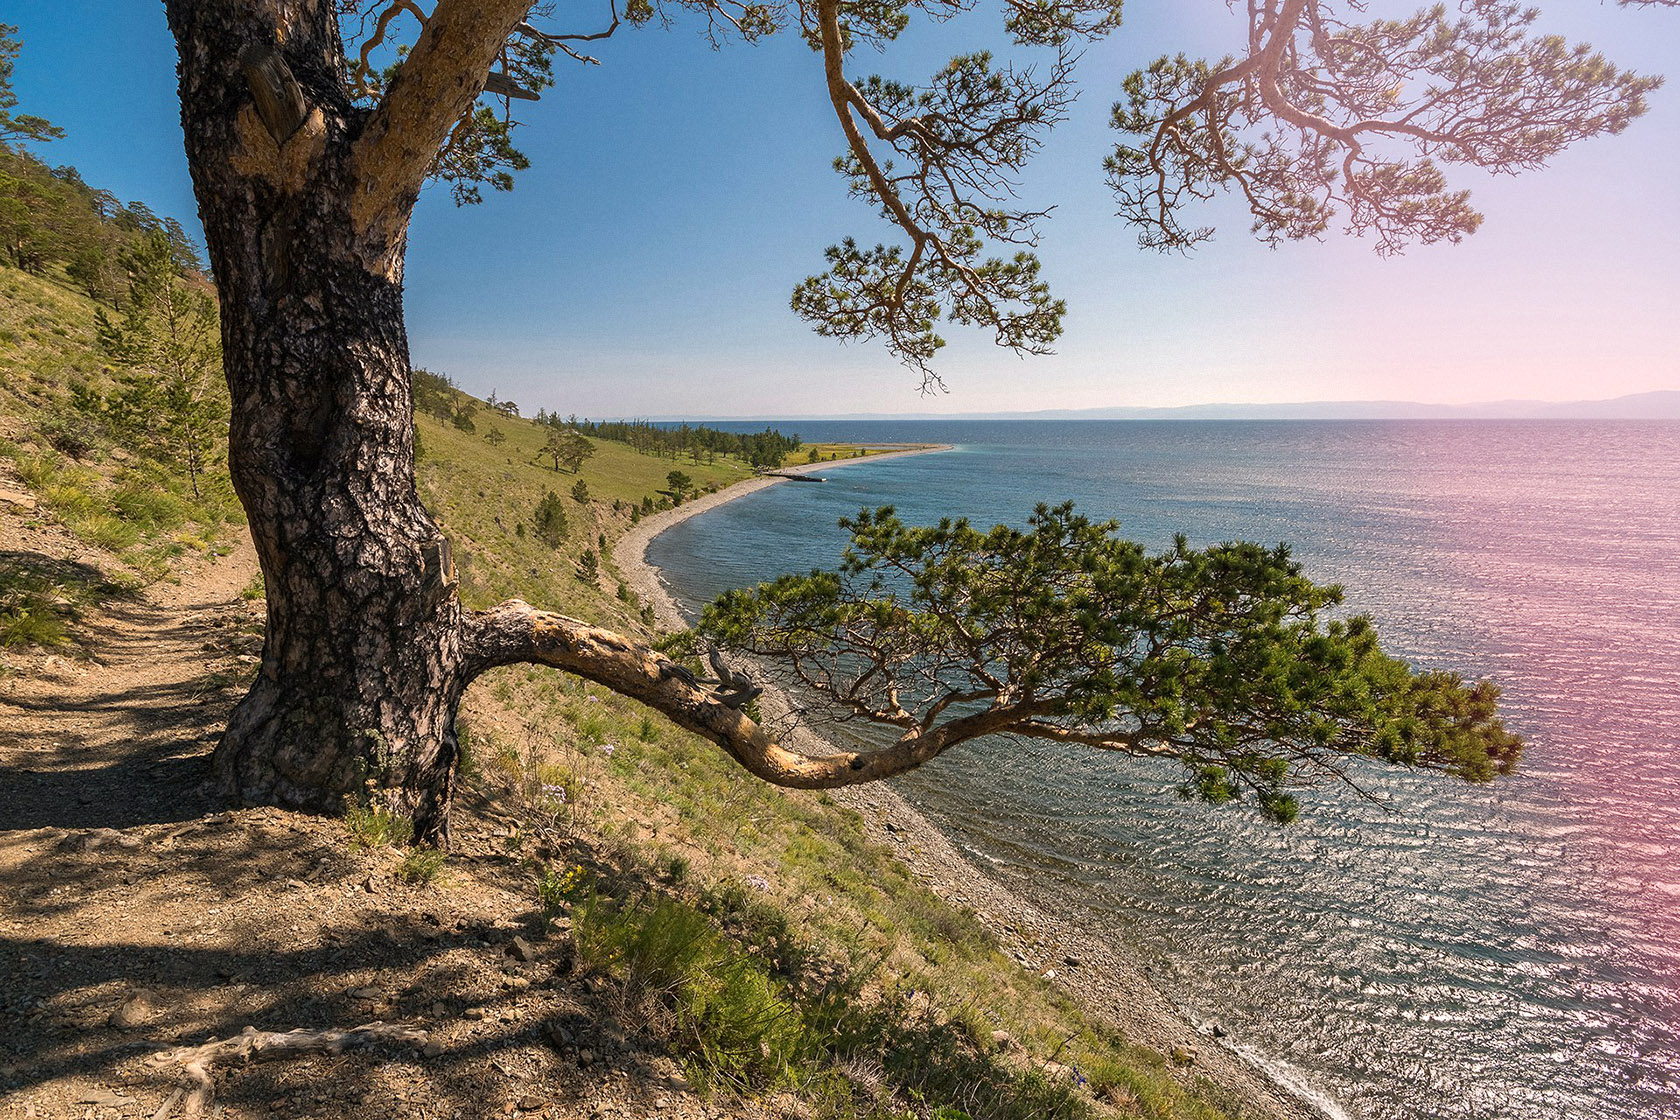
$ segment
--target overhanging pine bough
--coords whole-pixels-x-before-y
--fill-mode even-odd
[[[1066,506],[1038,508],[1025,532],[1000,525],[983,532],[962,521],[908,528],[887,507],[841,523],[852,535],[840,571],[792,575],[721,597],[705,611],[699,630],[714,641],[753,656],[839,717],[858,717],[899,731],[899,738],[868,765],[906,770],[978,736],[1007,734],[1180,761],[1186,769],[1185,792],[1219,803],[1248,793],[1267,816],[1288,821],[1297,807],[1285,786],[1318,773],[1345,777],[1347,760],[1360,755],[1483,781],[1512,769],[1521,743],[1500,724],[1493,685],[1467,685],[1453,673],[1417,673],[1380,650],[1368,619],[1325,619],[1341,601],[1340,589],[1312,584],[1284,549],[1231,543],[1194,551],[1181,539],[1159,556],[1119,537],[1115,523],[1091,523]]]
[[[830,271],[798,286],[793,305],[822,332],[844,340],[880,337],[931,386],[940,320],[978,325],[1018,352],[1044,352],[1061,331],[1063,317],[1030,250],[1048,208],[1015,201],[1016,174],[1066,108],[1078,46],[1118,26],[1117,0],[1003,0],[1006,30],[1015,43],[1050,53],[1041,68],[999,66],[984,52],[957,57],[922,86],[845,76],[858,44],[889,45],[918,11],[935,19],[963,9],[966,0],[689,0],[609,2],[595,28],[567,33],[525,0],[165,0],[177,46],[185,144],[221,301],[233,482],[247,510],[268,593],[268,629],[261,674],[232,716],[214,761],[223,788],[247,800],[329,811],[372,776],[427,841],[445,843],[456,753],[452,721],[464,687],[488,667],[519,660],[560,666],[635,696],[720,743],[757,774],[782,784],[816,786],[880,777],[923,761],[963,731],[997,730],[1021,714],[1014,697],[990,714],[951,701],[949,718],[891,751],[816,760],[782,750],[746,717],[636,642],[514,602],[478,615],[460,606],[445,540],[414,490],[411,381],[400,291],[408,222],[422,183],[441,175],[469,202],[484,184],[506,190],[525,159],[512,144],[512,106],[549,86],[554,53],[593,63],[581,46],[629,24],[690,11],[715,38],[797,30],[810,45],[846,144],[837,169],[899,231],[900,244],[829,249]],[[1336,206],[1383,247],[1461,234],[1473,226],[1461,196],[1444,191],[1430,158],[1516,171],[1582,136],[1618,130],[1641,111],[1655,80],[1625,75],[1595,56],[1528,34],[1529,18],[1503,2],[1464,0],[1456,22],[1429,13],[1409,21],[1356,24],[1337,15],[1363,5],[1315,0],[1251,0],[1242,57],[1219,64],[1165,63],[1132,79],[1118,124],[1145,140],[1118,150],[1110,172],[1124,212],[1153,244],[1189,243],[1175,217],[1183,203],[1227,186],[1243,192],[1263,236],[1318,236]],[[1111,667],[1114,688],[1165,690],[1132,698],[1081,683],[1065,712],[1039,711],[1025,731],[1068,736],[1089,732],[1048,727],[1075,714],[1130,713],[1137,750],[1162,739],[1195,765],[1204,794],[1235,784],[1275,790],[1274,772],[1248,756],[1279,727],[1322,754],[1359,736],[1376,754],[1479,773],[1474,756],[1445,751],[1436,735],[1477,726],[1491,693],[1400,684],[1384,661],[1359,672],[1332,668],[1334,657],[1376,657],[1362,630],[1324,630],[1283,662],[1222,657],[1159,664],[1137,681]],[[1198,716],[1191,685],[1229,699]],[[1299,695],[1321,706],[1299,714],[1280,704]],[[1278,673],[1323,677],[1265,688]],[[1366,710],[1356,691],[1388,682]],[[1242,725],[1235,701],[1264,705]],[[1400,722],[1359,729],[1374,712]]]

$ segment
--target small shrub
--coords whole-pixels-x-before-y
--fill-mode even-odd
[[[690,1057],[704,1080],[715,1079],[736,1088],[768,1089],[797,1082],[799,1067],[819,1052],[819,1043],[807,1029],[796,1005],[753,957],[722,936],[703,913],[680,901],[662,898],[621,907],[591,895],[574,909],[574,929],[580,958],[588,965],[610,972],[620,980],[626,1010],[644,1017]]]
[[[583,888],[584,874],[581,868],[575,866],[558,871],[548,865],[539,865],[536,889],[538,901],[547,916],[553,917],[563,913]]]
[[[516,788],[523,782],[525,770],[517,748],[511,744],[498,742],[492,755],[490,764],[492,770]]]
[[[97,418],[63,405],[50,408],[37,422],[36,429],[41,439],[55,449],[76,459],[83,459],[104,442],[105,434],[103,426]]]
[[[352,803],[347,807],[344,819],[353,847],[370,848],[405,845],[412,837],[412,822],[378,803],[364,804]]]
[[[55,480],[62,469],[62,465],[58,455],[52,452],[30,453],[19,450],[12,455],[18,476],[27,486],[39,493]]]
[[[248,601],[264,599],[266,592],[263,573],[258,569],[250,582],[241,591],[241,598]]]
[[[430,883],[437,877],[446,859],[446,853],[437,849],[425,847],[415,847],[407,852],[397,870],[398,878],[415,885]]]
[[[538,504],[533,520],[533,530],[539,539],[552,548],[557,548],[564,542],[569,529],[566,512],[558,495],[551,489]]]
[[[0,648],[16,648],[30,646],[52,647],[66,645],[69,639],[65,615],[46,598],[35,594],[22,595],[11,601],[0,600]]]

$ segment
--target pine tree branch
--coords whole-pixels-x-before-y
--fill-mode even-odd
[[[483,91],[490,72],[507,41],[531,9],[531,0],[439,0],[418,40],[386,90],[354,148],[356,183],[351,212],[360,233],[397,241],[406,226],[409,209],[454,129]]]
[[[524,663],[541,664],[567,671],[646,704],[684,728],[714,742],[752,774],[779,787],[810,789],[835,788],[880,780],[921,766],[953,747],[984,735],[1009,732],[1032,713],[1012,707],[989,708],[928,729],[914,725],[888,746],[873,750],[841,752],[817,758],[778,745],[760,725],[728,703],[727,697],[701,687],[687,670],[649,647],[623,635],[554,613],[541,611],[518,599],[468,617],[463,638],[473,677],[495,666]]]

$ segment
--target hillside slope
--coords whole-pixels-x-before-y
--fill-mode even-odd
[[[386,1018],[425,1032],[357,1054],[316,1054],[214,1075],[226,1115],[635,1115],[978,1118],[1276,1115],[1289,1107],[1266,1092],[1211,1085],[1189,1053],[1155,1039],[1131,1039],[1073,999],[1069,987],[1021,968],[968,910],[942,902],[830,798],[767,788],[712,747],[619,696],[542,668],[502,669],[473,687],[461,715],[468,760],[455,850],[445,859],[403,849],[395,823],[354,805],[343,823],[265,810],[216,811],[197,786],[218,727],[252,671],[260,632],[260,588],[233,509],[181,497],[178,477],[91,431],[78,446],[55,434],[78,384],[100,384],[91,301],[59,275],[0,268],[6,390],[0,397],[0,583],[7,639],[0,650],[0,880],[8,886],[0,905],[0,1115],[78,1115],[89,1106],[152,1116],[185,1079],[186,1053],[148,1062],[151,1051],[257,1031],[347,1028]],[[703,489],[747,476],[741,461],[679,462],[602,440],[576,475],[537,461],[548,429],[461,398],[474,430],[426,414],[419,418],[421,491],[460,549],[463,599],[478,607],[510,595],[650,637],[642,603],[619,579],[612,546],[681,468]],[[567,514],[558,548],[537,538],[536,509],[552,490]]]

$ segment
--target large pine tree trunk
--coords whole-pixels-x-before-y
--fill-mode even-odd
[[[367,115],[346,102],[338,69],[342,51],[331,0],[170,0],[167,11],[180,48],[183,125],[211,262],[220,293],[226,371],[232,402],[230,465],[266,578],[268,628],[260,675],[233,715],[213,761],[217,781],[242,800],[318,811],[336,809],[346,795],[363,796],[370,782],[399,809],[414,816],[419,838],[443,842],[455,753],[453,718],[464,684],[459,606],[441,533],[420,504],[414,486],[412,408],[400,273],[407,208],[371,233],[353,217],[352,146]]]
[[[224,792],[246,802],[330,812],[370,793],[413,820],[416,840],[444,845],[457,756],[453,720],[462,692],[478,672],[516,662],[551,665],[632,695],[719,744],[753,773],[779,784],[822,788],[886,776],[932,757],[923,736],[874,753],[810,759],[774,744],[755,723],[660,654],[631,639],[513,601],[478,615],[461,609],[445,540],[415,494],[410,374],[401,300],[402,261],[409,216],[420,187],[454,125],[471,109],[504,42],[531,8],[531,0],[437,0],[407,60],[372,111],[349,103],[334,0],[165,0],[179,52],[183,129],[211,263],[219,289],[226,374],[231,396],[230,465],[265,575],[269,625],[259,677],[233,714],[213,760]]]

